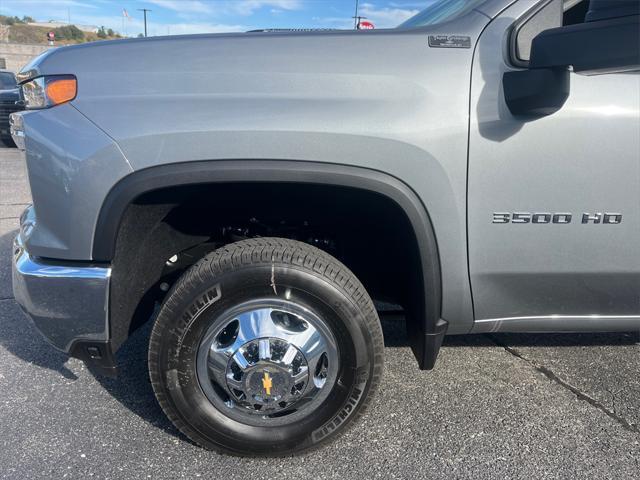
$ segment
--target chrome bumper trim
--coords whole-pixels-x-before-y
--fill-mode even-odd
[[[21,234],[14,241],[12,266],[13,290],[15,299],[45,338],[57,348],[69,354],[73,343],[77,341],[107,341],[109,336],[108,323],[108,302],[111,267],[77,265],[70,262],[55,263],[32,258],[24,247]]]
[[[25,149],[25,142],[24,127],[21,112],[15,112],[10,114],[9,119],[10,128],[9,129],[10,134],[16,146],[19,150],[24,151]]]

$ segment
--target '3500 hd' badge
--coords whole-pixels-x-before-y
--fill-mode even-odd
[[[441,48],[471,48],[471,39],[469,36],[455,35],[430,35],[428,38],[428,42],[430,47]]]

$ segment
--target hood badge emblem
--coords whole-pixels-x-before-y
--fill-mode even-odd
[[[272,379],[269,374],[269,373],[265,371],[264,374],[262,381],[263,387],[267,396],[271,396],[272,383]]]
[[[433,48],[471,48],[471,36],[455,35],[429,35],[428,40],[429,46]]]

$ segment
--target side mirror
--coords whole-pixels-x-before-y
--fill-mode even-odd
[[[566,101],[570,92],[570,77],[568,68],[544,68],[519,71],[505,72],[503,78],[503,87],[506,103],[512,115],[536,117],[551,115],[560,109]]]
[[[533,39],[528,70],[506,72],[503,77],[503,84],[506,104],[513,115],[540,116],[552,114],[563,106],[569,94],[569,66],[577,73],[594,74],[640,70],[640,15],[633,15],[624,17],[596,21],[545,30]]]

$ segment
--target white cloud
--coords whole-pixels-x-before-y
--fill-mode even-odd
[[[185,13],[194,13],[220,15],[227,15],[234,14],[244,16],[252,15],[256,11],[266,7],[279,10],[295,10],[301,8],[302,4],[302,0],[216,0],[215,2],[208,0],[148,0],[146,1],[160,7],[184,14]]]
[[[421,2],[415,1],[408,3],[389,3],[390,6],[380,7],[372,3],[361,3],[358,13],[361,16],[365,17],[374,24],[376,28],[394,28],[418,13],[434,0],[426,0]],[[353,19],[342,17],[314,17],[312,21],[323,26],[329,25],[332,27],[342,29],[351,29],[354,25]]]
[[[395,2],[390,2],[389,7],[397,8],[410,9],[419,9],[421,10],[427,7],[431,3],[437,0],[420,0],[418,1],[409,1],[405,2],[401,1]]]
[[[354,29],[354,21],[352,18],[344,17],[313,17],[312,20],[314,23],[314,28],[322,28],[345,29]]]
[[[250,27],[239,25],[211,24],[205,23],[174,23],[172,24],[158,24],[154,25],[151,31],[151,34],[157,36],[170,34],[171,35],[197,34],[206,33],[216,33],[243,32],[251,29]]]
[[[95,9],[100,8],[94,3],[90,3],[89,1],[73,0],[0,0],[0,12],[19,9],[27,12],[38,12],[44,9],[59,10],[65,10],[72,7],[75,8],[80,8]]]
[[[269,7],[282,10],[295,10],[301,8],[302,4],[301,0],[238,0],[230,2],[225,2],[232,11],[238,14],[245,16],[252,15],[255,11],[265,7]]]
[[[378,28],[392,28],[397,26],[413,16],[420,12],[420,9],[408,8],[403,8],[385,7],[379,8],[370,3],[365,3],[360,6],[359,14],[365,17],[372,22]]]
[[[155,36],[168,35],[176,35],[206,33],[240,32],[250,30],[249,26],[234,24],[224,24],[213,22],[189,22],[161,23],[152,22],[148,25],[149,35]],[[129,36],[135,36],[144,31],[144,24],[140,19],[132,18],[125,20],[125,26],[123,31],[122,17],[102,17],[87,15],[82,16],[76,16],[78,22],[88,24],[100,26],[104,25],[106,28],[110,28],[123,34],[125,33]]]
[[[147,2],[158,6],[164,8],[178,12],[205,13],[212,13],[213,9],[212,4],[197,0],[146,0]]]

